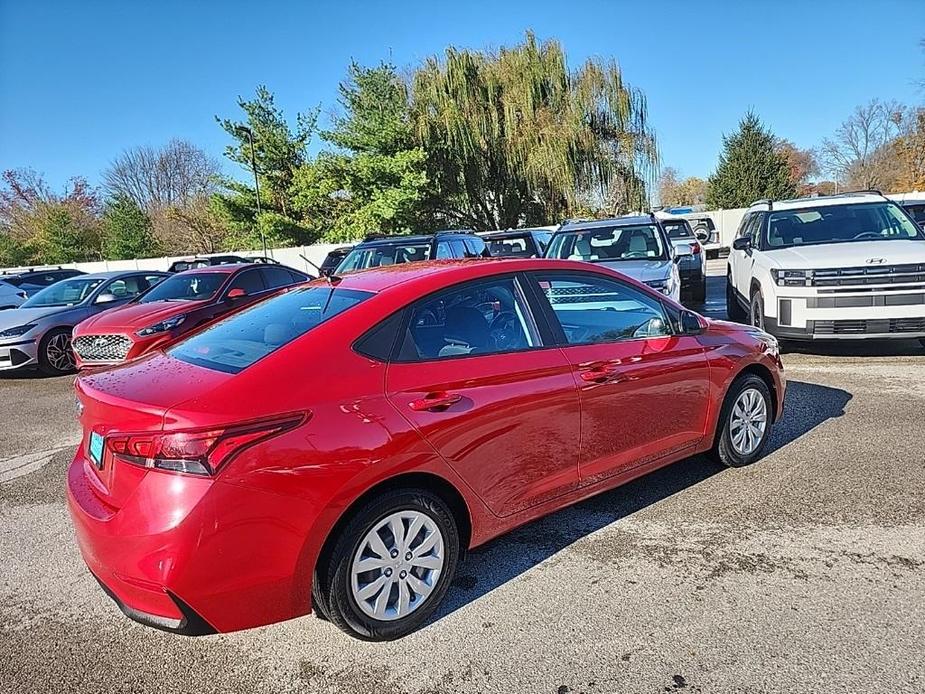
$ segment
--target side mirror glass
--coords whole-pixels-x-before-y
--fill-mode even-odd
[[[685,310],[682,311],[680,321],[682,334],[687,335],[697,335],[703,333],[704,327],[700,317],[692,311]]]
[[[678,244],[675,248],[676,255],[681,257],[693,255],[693,250],[691,244]]]
[[[247,296],[247,292],[241,288],[233,288],[228,291],[227,298],[230,299],[235,299]]]
[[[94,303],[98,304],[102,304],[111,303],[117,301],[117,297],[111,293],[101,293],[96,299]]]
[[[733,240],[733,249],[743,251],[749,250],[751,247],[751,241],[750,237],[739,237]]]

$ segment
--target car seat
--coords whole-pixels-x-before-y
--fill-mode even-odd
[[[572,254],[568,256],[568,259],[573,260],[578,260],[589,261],[598,259],[598,255],[595,254],[590,241],[590,238],[586,236],[579,236],[574,243],[574,250]]]
[[[458,354],[460,346],[469,348],[464,353],[478,352],[488,347],[491,341],[490,326],[480,311],[472,307],[464,306],[455,306],[447,309],[444,330],[444,340],[450,342],[465,343],[461,345],[450,344],[440,350],[439,356],[446,356],[450,354]],[[452,351],[445,352],[448,346]]]
[[[629,239],[628,250],[629,253],[635,255],[642,254],[646,256],[654,255],[653,250],[655,249],[650,248],[650,237],[644,232],[636,230],[632,232]]]

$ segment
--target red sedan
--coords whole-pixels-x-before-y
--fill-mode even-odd
[[[371,641],[400,637],[425,623],[447,591],[462,552],[524,523],[693,454],[708,451],[731,467],[756,461],[782,411],[785,385],[775,338],[751,327],[704,319],[646,287],[605,268],[568,260],[435,261],[385,267],[294,287],[132,364],[78,377],[76,387],[84,438],[68,471],[69,506],[82,553],[91,571],[128,616],[155,627],[187,633],[223,632],[266,624],[317,611],[346,632]]]
[[[278,265],[250,264],[228,264],[198,268],[175,274],[124,306],[100,313],[78,324],[74,330],[72,343],[78,367],[111,365],[129,361],[170,342],[207,322],[244,307],[273,293],[282,287],[306,281],[310,277],[299,271]]]

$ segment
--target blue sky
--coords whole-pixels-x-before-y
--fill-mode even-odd
[[[351,58],[368,65],[388,58],[404,69],[449,46],[484,48],[516,43],[527,29],[562,42],[574,67],[589,56],[618,60],[628,81],[645,92],[665,165],[675,166],[684,175],[707,175],[714,168],[723,132],[729,132],[750,107],[778,134],[808,148],[832,132],[856,105],[875,97],[920,104],[925,98],[915,81],[925,78],[925,2],[918,0],[823,2],[715,2],[639,0],[635,2],[479,2],[285,2],[189,1],[0,0],[0,169],[30,167],[42,172],[56,188],[77,174],[95,183],[110,160],[125,148],[141,144],[161,144],[173,137],[186,138],[219,157],[228,141],[213,116],[237,116],[236,96],[252,94],[256,84],[266,83],[288,114],[321,104],[323,116],[334,108],[337,87]]]

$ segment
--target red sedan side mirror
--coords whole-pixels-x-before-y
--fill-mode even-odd
[[[234,299],[246,296],[247,292],[241,288],[233,288],[228,292],[227,297],[229,299]]]

